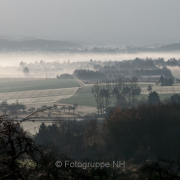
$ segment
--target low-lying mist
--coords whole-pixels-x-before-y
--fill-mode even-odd
[[[66,64],[69,60],[70,63],[75,62],[88,62],[91,60],[90,59],[98,61],[109,61],[109,60],[113,61],[132,60],[136,58],[137,57],[143,59],[150,58],[155,59],[159,59],[157,58],[162,57],[166,60],[173,58],[179,59],[180,57],[180,53],[176,52],[172,53],[163,53],[165,52],[153,53],[148,52],[146,53],[119,53],[115,54],[111,53],[112,54],[87,53],[71,54],[65,53],[67,54],[54,53],[46,52],[48,53],[32,52],[18,52],[14,53],[11,52],[7,53],[0,53],[0,77],[3,78],[48,78],[55,78],[57,74],[65,73],[69,73],[72,74],[74,70],[75,69],[67,68],[69,69],[64,68],[63,72],[56,71],[50,72],[36,71],[32,72],[27,76],[24,75],[22,69],[19,65],[21,61],[25,62],[29,64],[30,63],[40,62],[42,60],[46,62],[50,62],[59,61],[59,63],[63,63],[65,60]],[[180,77],[179,70],[180,69],[172,69],[172,72],[175,77]]]
[[[167,53],[162,52],[154,53],[146,52],[140,53],[129,53],[109,54],[102,54],[96,53],[98,54],[92,53],[88,53],[90,54],[85,53],[75,54],[69,54],[47,53],[32,52],[22,53],[18,52],[16,53],[0,53],[0,66],[18,66],[21,61],[29,63],[42,60],[48,62],[58,61],[61,63],[65,61],[67,62],[68,60],[71,62],[85,61],[89,61],[90,59],[97,60],[106,61],[113,60],[111,61],[118,60],[116,61],[128,60],[132,60],[136,58],[136,57],[143,58],[145,59],[146,57],[155,59],[156,58],[163,57],[166,61],[170,58],[174,58],[179,59],[180,57],[180,53],[176,52],[172,53],[173,52]]]
[[[172,73],[175,78],[180,78],[180,67],[176,66],[176,67],[167,66],[167,68],[171,70]]]

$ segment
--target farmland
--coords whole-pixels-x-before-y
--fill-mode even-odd
[[[81,105],[88,106],[96,107],[96,102],[95,102],[93,94],[91,92],[91,86],[86,86],[80,90],[77,95],[74,96],[70,98],[65,99],[58,101],[61,103],[72,104],[77,103]]]
[[[46,105],[52,105],[53,102],[54,104],[57,100],[65,98],[68,98],[74,95],[78,89],[77,87],[73,88],[68,88],[56,89],[40,90],[26,91],[12,92],[4,93],[0,93],[0,101],[7,100],[9,104],[10,103],[14,103],[17,99],[19,102],[20,103],[22,103],[28,106],[38,107],[45,104]]]
[[[46,79],[48,80],[42,79],[43,80],[38,79],[38,80],[19,81],[15,82],[11,81],[12,82],[4,82],[0,83],[0,93],[10,92],[27,91],[51,89],[69,88],[75,87],[79,87],[79,83],[75,80],[66,80],[60,79],[62,80],[54,79]]]
[[[72,104],[77,103],[79,107],[76,111],[81,113],[80,114],[86,114],[85,113],[84,109],[82,113],[81,112],[82,108],[86,106],[87,114],[88,112],[88,107],[90,110],[91,107],[96,108],[97,104],[91,91],[92,85],[86,84],[84,86],[83,82],[74,80],[68,80],[46,79],[48,80],[43,79],[17,78],[18,79],[9,78],[5,78],[0,80],[0,101],[6,100],[9,103],[15,103],[17,99],[19,103],[23,103],[28,107],[33,107],[38,108],[43,105],[47,105],[52,106],[53,104],[64,105]],[[171,95],[176,93],[180,93],[180,87],[178,83],[173,86],[160,86],[153,83],[143,82],[138,84],[141,89],[141,95],[137,97],[139,100],[143,98],[147,100],[149,92],[147,91],[147,87],[150,83],[153,87],[153,91],[159,92],[160,99],[163,100]],[[115,106],[117,100],[112,96],[109,103],[109,106]],[[94,108],[91,112],[92,113],[96,111]],[[80,108],[81,105],[81,109]]]
[[[0,101],[6,100],[9,103],[15,103],[17,99],[19,103],[24,103],[27,107],[31,106],[35,107],[39,107],[42,105],[51,105],[60,99],[67,98],[68,98],[74,95],[77,91],[79,87],[79,83],[75,80],[67,80],[49,79],[45,80],[45,79],[14,78],[4,78],[0,79]]]
[[[170,97],[171,96],[176,93],[179,94],[180,92],[180,85],[178,84],[177,84],[173,86],[162,86],[156,85],[153,83],[139,83],[139,86],[142,88],[141,95],[138,96],[139,101],[142,97],[143,98],[147,99],[148,97],[149,91],[148,93],[147,88],[148,84],[151,84],[153,88],[153,91],[156,91],[159,95],[161,100],[163,100]],[[72,97],[66,99],[60,100],[60,103],[64,103],[71,104],[77,103],[81,105],[96,107],[97,106],[93,95],[91,91],[91,86],[88,85],[81,89],[78,94]],[[115,104],[115,100],[113,97],[110,102],[109,106],[114,106]]]

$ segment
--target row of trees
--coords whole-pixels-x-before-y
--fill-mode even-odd
[[[161,86],[172,86],[174,84],[174,80],[171,78],[167,79],[169,78],[164,78],[162,75],[157,83],[158,85],[160,82]]]
[[[126,61],[123,63],[122,62],[121,69],[135,69],[133,70],[138,69],[152,69],[150,70],[154,69],[158,69],[157,68],[155,64],[152,59],[146,58],[145,60],[143,59],[138,58],[134,59],[134,60],[130,62]]]
[[[74,79],[74,76],[70,74],[64,73],[66,74],[61,74],[59,77],[57,73],[56,77],[58,79]]]
[[[27,108],[27,106],[23,104],[18,102],[18,100],[16,100],[16,103],[8,104],[9,103],[5,100],[1,102],[0,105],[0,111],[6,114],[6,113],[10,113],[11,114],[16,113],[21,111],[25,112],[25,110],[31,113],[36,112],[34,111],[39,111],[45,109],[49,109],[53,107],[45,105],[44,105],[40,108],[31,107]]]
[[[144,59],[138,58],[133,59],[135,60],[118,61],[113,62],[113,67],[115,67],[121,69],[135,70],[138,69],[147,69],[151,70],[156,69],[161,66],[163,67],[168,66],[180,66],[180,59],[172,58],[171,58],[166,61],[165,62],[164,58],[160,58],[156,59],[148,58]]]
[[[52,108],[57,111],[63,110],[65,112],[67,109],[69,112],[73,111],[73,113],[74,113],[78,106],[78,104],[76,103],[71,106],[66,106],[64,105],[59,108],[57,104],[55,104],[52,106],[43,105],[39,108],[31,107],[27,108],[26,105],[22,104],[23,103],[18,103],[18,101],[15,102],[17,103],[8,104],[6,100],[5,100],[0,103],[0,111],[5,114],[9,113],[11,114],[15,114],[22,111],[22,112],[26,113],[28,113],[26,112],[33,113],[37,111],[41,111],[42,112],[46,110],[50,110],[48,111],[50,112]]]
[[[137,96],[140,95],[141,91],[141,90],[137,83],[137,77],[136,79],[135,77],[131,79],[126,81],[122,81],[120,78],[118,81],[114,81],[96,82],[96,84],[92,86],[92,92],[94,96],[95,100],[97,104],[97,110],[102,114],[105,108],[108,108],[109,105],[111,100],[114,99],[116,100],[116,105],[121,107],[123,107],[121,108],[134,106],[137,102]]]
[[[136,76],[134,77],[141,78],[143,76],[149,76],[153,77],[160,76],[165,76],[163,77],[174,79],[174,78],[170,70],[166,67],[153,69],[142,69],[138,68],[133,70],[123,69],[119,69],[118,67],[114,66],[104,66],[103,68],[99,70],[101,72],[105,74],[108,78],[113,79],[118,79],[119,76],[122,76],[123,79],[127,79],[129,77]]]
[[[165,62],[164,58],[160,58],[156,60],[154,60],[154,63],[158,66],[173,66],[171,67],[176,66],[180,66],[180,59],[172,58],[171,58],[166,61]]]
[[[170,70],[171,69],[169,69],[165,67],[161,68],[163,69],[148,70],[143,70],[145,69],[138,70],[140,69],[133,71],[135,72],[131,72],[135,75],[134,76],[138,77],[145,76],[160,76],[162,75],[167,78],[171,78],[174,79],[174,78]]]
[[[65,106],[67,105],[60,106],[60,107],[59,109],[57,104],[55,104],[52,106],[42,105],[41,108],[37,108],[38,111],[41,110],[51,109],[50,110],[53,108],[55,110],[60,111],[58,110],[63,110],[65,113],[65,110],[68,110],[70,113],[71,109],[73,112],[77,109],[78,105],[79,104],[75,103],[71,106]]]
[[[94,71],[87,69],[89,70],[83,69],[85,70],[81,69],[79,70],[77,69],[76,69],[73,74],[75,74],[73,75],[79,79],[84,80],[105,80],[107,78],[106,75],[98,71]]]
[[[78,105],[77,103],[73,104],[73,106],[66,106],[64,105],[59,109],[64,110],[64,113],[66,109],[67,110],[70,112],[72,109],[73,113],[75,113],[73,112],[77,109]]]
[[[114,70],[112,69],[116,70],[119,69],[124,70],[128,70],[145,69],[151,69],[151,70],[159,68],[155,65],[155,64],[153,60],[148,58],[144,59],[136,58],[133,60],[129,60],[119,61],[115,61],[110,64],[106,63],[105,62],[104,68],[103,66],[100,70],[102,71],[107,70]]]
[[[6,112],[15,113],[22,110],[25,111],[26,107],[24,104],[20,103],[19,104],[17,100],[16,103],[8,104],[6,100],[5,100],[1,102],[0,105],[0,111],[6,113]]]

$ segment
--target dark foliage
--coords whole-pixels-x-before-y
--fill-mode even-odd
[[[161,76],[157,84],[161,83],[161,86],[172,86],[174,84],[174,80],[171,78],[168,79],[163,77],[164,76]]]
[[[85,80],[104,80],[106,79],[106,75],[105,75],[102,73],[97,71],[87,70],[76,70],[75,69],[74,74],[78,79]]]
[[[75,79],[73,78],[75,77],[70,74],[61,74],[59,77],[57,74],[56,78],[59,79]]]

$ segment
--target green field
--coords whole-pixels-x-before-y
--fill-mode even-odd
[[[89,106],[96,107],[96,103],[93,95],[91,92],[91,86],[86,86],[80,90],[78,94],[70,98],[64,99],[59,102],[61,103],[72,104],[77,103],[79,105]]]
[[[148,87],[149,84],[151,84],[153,87],[155,84],[155,83],[138,83],[138,85],[140,88],[144,87]]]
[[[85,86],[84,88],[80,90],[78,94],[72,97],[65,99],[61,100],[60,103],[71,104],[77,103],[79,105],[89,106],[96,107],[97,105],[93,95],[91,91],[91,86]],[[170,97],[174,94],[168,93],[166,94],[159,94],[159,96],[161,100],[165,100],[165,99]],[[138,96],[138,100],[141,100],[143,98],[147,99],[148,98],[148,94],[142,94]],[[111,98],[109,106],[115,106],[116,101],[115,98]],[[144,87],[146,87],[144,86],[148,84],[146,84],[143,86],[142,84],[139,86]]]
[[[79,84],[76,80],[70,80],[46,79],[48,80],[42,79],[38,79],[34,80],[21,81],[1,82],[0,85],[0,93],[3,93],[1,99],[7,99],[5,100],[16,99],[24,99],[29,98],[29,102],[33,100],[30,98],[42,98],[46,97],[46,99],[42,99],[45,103],[47,100],[47,96],[50,100],[52,97],[62,99],[58,102],[66,104],[72,104],[76,103],[79,105],[95,107],[97,106],[93,95],[91,91],[91,86],[87,86],[83,87],[76,93],[77,89],[80,85]],[[163,87],[163,92],[164,94],[159,95],[161,100],[165,100],[164,99],[169,97],[172,95],[171,91],[171,87]],[[149,83],[145,82],[146,83],[139,83],[138,85],[142,88],[148,89],[147,88]],[[109,105],[110,106],[115,106],[116,102],[115,98],[111,98]],[[145,93],[137,97],[140,100],[143,96],[143,98],[147,99],[149,95]],[[175,91],[176,93],[180,93],[180,86],[174,86]],[[64,93],[63,89],[65,88],[73,88],[71,89],[66,89]],[[43,92],[39,91],[37,90],[43,90]],[[154,85],[156,84],[152,83],[150,84]],[[37,99],[38,102],[41,99]],[[56,91],[59,89],[61,91]],[[153,88],[155,89],[155,85]],[[50,89],[54,89],[54,91],[52,90]],[[170,90],[167,89],[170,88]],[[23,91],[25,92],[20,92]],[[16,94],[11,94],[14,93]]]
[[[9,92],[27,91],[36,90],[54,89],[67,88],[78,87],[80,86],[78,82],[75,80],[66,80],[60,79],[62,80],[56,79],[46,79],[48,80],[43,79],[41,80],[24,81],[14,82],[8,82],[0,83],[0,93]]]

